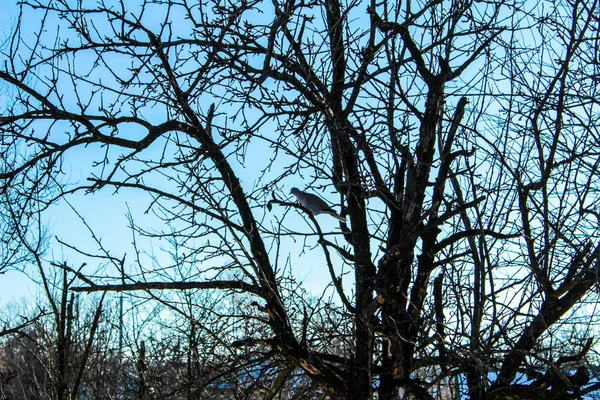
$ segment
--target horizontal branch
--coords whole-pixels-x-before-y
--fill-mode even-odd
[[[460,240],[472,236],[481,235],[490,236],[497,239],[510,239],[515,238],[521,236],[521,233],[506,234],[502,234],[488,229],[471,229],[460,232],[454,234],[440,241],[436,245],[436,250],[438,251],[443,248],[450,245],[455,243]]]
[[[101,291],[112,292],[150,290],[186,290],[193,289],[208,290],[212,289],[231,290],[236,290],[236,289],[255,294],[259,296],[263,296],[263,290],[260,288],[242,281],[204,281],[200,282],[197,281],[193,282],[139,282],[128,284],[109,284],[99,285],[95,284],[88,286],[73,287],[70,290],[77,292],[86,292],[88,293]]]

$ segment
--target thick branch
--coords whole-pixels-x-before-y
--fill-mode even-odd
[[[207,290],[215,289],[228,290],[240,290],[258,295],[263,297],[265,293],[262,288],[240,281],[197,281],[195,282],[137,282],[129,284],[96,284],[88,286],[73,287],[69,289],[76,292],[85,292],[87,293],[103,291],[108,292],[135,291],[142,290],[188,290],[192,289]]]

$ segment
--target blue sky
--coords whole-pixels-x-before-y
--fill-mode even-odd
[[[103,247],[119,258],[128,253],[127,263],[134,263],[131,232],[126,215],[130,212],[140,225],[161,229],[165,228],[158,219],[144,213],[150,200],[146,194],[131,190],[122,190],[117,194],[109,187],[91,196],[80,193],[68,197],[69,203],[81,214],[100,240]],[[98,245],[89,238],[89,232],[67,202],[61,201],[44,213],[43,217],[49,236],[75,244],[90,252],[98,252]],[[283,251],[282,261],[286,260],[288,252],[293,259],[294,276],[317,295],[331,280],[323,263],[320,249],[316,248],[312,251],[302,252],[302,239],[283,238],[284,246],[288,246],[290,251]],[[238,164],[236,170],[247,193],[253,192],[261,170],[269,166],[269,158],[264,156],[271,151],[266,143],[253,141],[248,150],[247,165],[254,168],[244,168]],[[89,159],[103,157],[103,150],[86,148],[68,153],[64,160],[65,180],[73,183],[84,181],[94,169],[89,166]],[[18,272],[9,272],[1,277],[0,304],[16,299],[35,295],[36,287],[26,275]],[[87,260],[70,250],[59,245],[54,240],[46,258],[66,262],[74,269]],[[148,253],[143,259],[147,264],[171,262],[168,255],[161,252],[162,242],[138,239],[141,243],[141,248]],[[4,38],[9,35],[18,14],[17,1],[9,1],[0,15],[0,32]],[[278,196],[285,195],[289,201],[295,200],[288,195],[290,188],[296,186],[304,190],[307,183],[302,177],[288,178],[280,184]],[[286,214],[285,221],[307,233],[312,231],[296,211]],[[324,232],[340,231],[335,221],[332,217],[324,215],[317,218]],[[276,222],[275,216],[281,216],[284,210],[276,205],[271,212],[262,210],[265,214],[263,222],[267,226]],[[287,162],[285,157],[281,157],[272,165],[270,175],[277,175]],[[78,59],[77,69],[84,73],[92,70],[92,65],[83,57]],[[334,205],[337,197],[334,193],[316,191]],[[159,120],[163,118],[146,110],[146,118]],[[135,130],[119,132],[130,137],[138,135]],[[157,145],[154,149],[149,149],[149,153],[160,153],[161,147]],[[27,273],[36,280],[35,270],[28,268]],[[265,131],[274,130],[275,126],[262,126]],[[95,271],[96,265],[90,265],[88,271]],[[5,90],[0,92],[0,97],[7,94]],[[74,99],[65,98],[66,103]],[[228,111],[223,106],[220,110]]]
[[[76,195],[69,197],[71,204],[80,211],[102,242],[103,247],[110,250],[117,259],[127,254],[126,263],[130,266],[135,264],[131,243],[133,239],[126,216],[129,211],[140,225],[162,231],[169,229],[154,216],[145,214],[150,199],[145,194],[133,191],[123,190],[115,195],[112,188],[105,188],[92,196]],[[288,252],[293,262],[293,275],[306,283],[305,287],[317,294],[331,280],[322,261],[320,249],[313,247],[302,253],[303,237],[283,238],[281,262],[285,262]],[[60,202],[44,214],[44,220],[51,236],[82,246],[89,252],[98,252],[98,245],[89,239],[88,233],[77,216],[65,202]],[[233,165],[241,179],[245,191],[249,193],[255,190],[260,171],[269,164],[270,149],[265,142],[253,141],[247,152],[246,165],[250,168],[245,168],[238,162]],[[94,170],[89,165],[90,159],[100,159],[103,155],[102,148],[87,148],[70,152],[64,159],[66,175],[62,178],[73,183],[84,180]],[[145,252],[142,256],[144,265],[151,268],[154,263],[167,266],[171,261],[169,255],[160,250],[168,245],[163,241],[142,240],[141,247]],[[20,275],[12,273],[0,278],[6,290],[2,290],[0,301],[6,301],[13,296],[31,292],[31,285],[25,287],[26,279]],[[295,186],[304,189],[314,177],[310,173],[303,176],[286,176],[278,185],[278,197],[294,200],[288,194],[290,188]],[[55,244],[47,256],[67,263],[76,268],[84,261],[83,257]],[[5,36],[9,33],[17,14],[16,1],[10,3],[0,17],[0,30]],[[282,216],[285,210],[276,205],[270,213],[265,209],[256,209],[259,219],[268,227],[277,223],[276,218]],[[76,69],[82,73],[90,72],[97,79],[102,72],[101,67],[96,71],[84,51],[78,54]],[[295,210],[285,215],[285,224],[304,232],[311,232],[306,223]],[[154,109],[139,110],[143,116],[152,122],[162,121],[168,111],[161,107]],[[267,178],[277,175],[295,160],[284,156],[279,158],[268,173]],[[334,218],[319,215],[318,219],[324,231],[334,232],[338,229]],[[159,156],[162,148],[159,143],[144,152],[146,159]],[[276,136],[277,127],[273,125],[262,125],[260,133],[270,137]],[[141,133],[129,125],[118,132],[131,138]],[[316,191],[334,204],[337,200],[332,190]],[[227,113],[229,109],[217,100],[209,98],[202,112],[206,110],[211,101],[216,101],[219,112]],[[460,81],[452,84],[464,89],[465,82]],[[320,177],[317,183],[326,185],[331,183]],[[448,98],[448,103],[451,107],[458,97]],[[66,95],[65,102],[72,103],[75,99]],[[88,271],[94,271],[97,266],[90,263]],[[68,32],[61,32],[61,39],[67,37]],[[225,125],[227,114],[219,122]],[[494,130],[496,121],[491,121],[490,125]],[[309,238],[309,244],[314,245],[314,238]],[[477,71],[480,65],[474,65],[472,70]],[[68,82],[59,82],[66,85],[64,90],[68,90]],[[108,75],[100,77],[108,81]],[[268,192],[263,199],[271,197]],[[464,80],[470,76],[465,73]],[[188,271],[192,276],[195,271]],[[23,32],[30,35],[34,32]]]

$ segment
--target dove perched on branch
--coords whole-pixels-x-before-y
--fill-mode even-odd
[[[301,205],[314,215],[323,214],[328,214],[332,216],[340,221],[344,223],[346,222],[345,218],[340,216],[322,199],[316,195],[311,193],[304,192],[294,187],[291,189],[290,193],[296,196]]]

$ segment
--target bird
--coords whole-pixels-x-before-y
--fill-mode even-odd
[[[315,194],[304,192],[295,187],[291,189],[290,194],[293,194],[297,198],[301,205],[314,215],[323,214],[329,214],[343,223],[345,223],[346,219],[337,214],[325,201]]]

